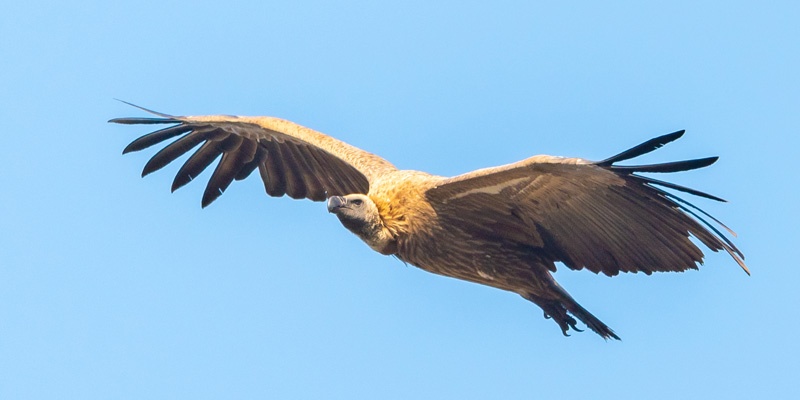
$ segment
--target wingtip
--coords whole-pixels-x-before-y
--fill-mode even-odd
[[[736,257],[736,260],[737,262],[743,270],[748,276],[751,276],[751,273],[749,269],[745,264],[743,260],[743,259]]]
[[[162,167],[157,167],[155,163],[154,164],[153,159],[151,159],[143,168],[141,175],[142,178],[156,171]]]
[[[107,123],[126,124],[131,124],[131,118],[113,118],[109,120],[108,119]]]
[[[191,179],[187,181],[183,182],[179,182],[176,176],[176,178],[173,182],[172,186],[171,187],[171,193],[173,193],[190,182],[192,180]]]
[[[206,190],[202,198],[201,203],[201,208],[205,208],[213,202],[218,196],[213,196],[211,191]]]
[[[167,117],[165,118],[115,118],[108,121],[108,123],[112,123],[129,125],[144,124],[150,125],[165,124],[179,123],[183,122],[179,118]]]
[[[740,265],[744,272],[749,276],[751,276],[751,273],[748,267],[742,263]]]
[[[175,116],[159,112],[142,107],[134,104],[127,101],[115,98],[114,100],[116,100],[125,104],[139,109],[144,111],[164,118],[168,118],[172,119],[176,118]],[[108,121],[112,123],[113,120]]]
[[[656,148],[659,148],[671,142],[675,141],[679,139],[686,133],[686,129],[682,129],[677,131],[663,135],[657,138],[663,142]]]
[[[631,148],[606,159],[595,163],[597,165],[605,167],[611,166],[615,163],[631,159],[653,151],[658,149],[669,143],[674,141],[681,137],[685,132],[685,130],[680,130],[674,132],[662,135],[646,141],[638,145]]]

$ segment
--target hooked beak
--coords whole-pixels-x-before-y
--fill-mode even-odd
[[[340,196],[333,196],[328,199],[327,206],[329,212],[332,213],[336,213],[339,209],[345,205],[346,205],[346,200],[344,197]]]

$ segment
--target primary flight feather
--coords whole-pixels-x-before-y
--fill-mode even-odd
[[[166,124],[171,126],[145,135],[128,144],[123,153],[145,149],[177,137],[153,156],[143,169],[143,176],[158,170],[197,147],[177,173],[172,186],[173,191],[191,181],[219,158],[202,197],[203,208],[218,198],[234,180],[242,180],[258,169],[268,195],[327,202],[328,210],[336,215],[343,225],[379,253],[393,256],[429,272],[470,281],[517,293],[541,307],[546,317],[554,319],[565,335],[570,328],[577,330],[575,316],[603,338],[620,338],[607,326],[581,306],[551,277],[558,261],[575,270],[584,269],[612,276],[622,272],[682,271],[696,268],[703,259],[703,253],[689,238],[693,236],[712,251],[725,250],[749,275],[742,253],[707,219],[734,233],[705,212],[661,187],[721,201],[720,198],[688,188],[635,174],[639,172],[677,172],[705,167],[717,161],[716,157],[651,165],[619,166],[615,164],[645,154],[681,137],[682,131],[660,136],[598,163],[578,158],[536,156],[508,165],[484,169],[450,178],[397,168],[384,159],[313,130],[288,121],[269,117],[220,116],[173,116],[146,110],[159,118],[120,118],[109,121],[124,124]]]

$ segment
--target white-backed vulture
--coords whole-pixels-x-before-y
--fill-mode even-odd
[[[399,170],[382,158],[295,123],[271,117],[215,116],[178,117],[149,111],[159,118],[120,118],[109,121],[124,124],[170,124],[165,128],[142,136],[128,145],[122,153],[145,149],[176,137],[178,138],[156,153],[144,167],[142,177],[159,169],[199,146],[177,173],[172,186],[173,191],[191,181],[221,156],[202,196],[203,208],[219,197],[233,180],[243,180],[258,168],[268,195],[328,202],[328,210],[336,215],[344,226],[381,254],[394,256],[424,270],[517,293],[541,307],[547,318],[552,318],[566,335],[570,328],[577,330],[575,316],[602,337],[620,339],[611,329],[577,303],[552,277],[557,261],[576,271],[584,268],[611,276],[624,272],[682,271],[699,268],[704,253],[689,239],[693,236],[712,251],[725,250],[749,274],[742,254],[709,220],[734,233],[703,211],[662,187],[720,201],[724,200],[702,192],[635,174],[676,172],[705,167],[715,162],[717,157],[650,165],[620,166],[616,163],[648,153],[682,136],[684,130],[658,137],[600,162],[579,159],[538,155],[512,164],[479,170],[450,178],[409,170]]]

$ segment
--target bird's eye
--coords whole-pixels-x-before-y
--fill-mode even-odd
[[[355,199],[350,202],[354,205],[359,206],[363,204],[363,200],[361,199]]]

